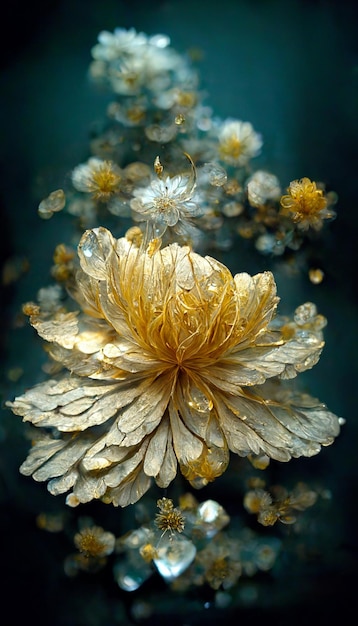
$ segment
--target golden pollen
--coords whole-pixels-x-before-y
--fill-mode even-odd
[[[220,151],[223,157],[230,157],[236,159],[241,155],[242,151],[242,143],[236,136],[232,136],[221,143],[220,147]]]
[[[114,170],[111,162],[107,161],[98,168],[99,169],[93,171],[92,176],[92,184],[90,190],[92,192],[95,199],[107,199],[116,192],[118,191],[119,185],[122,177]]]

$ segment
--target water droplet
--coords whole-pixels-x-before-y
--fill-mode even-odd
[[[321,343],[321,339],[314,333],[309,331],[303,330],[301,330],[296,333],[296,337],[299,342],[304,344],[308,346],[312,346],[317,345]]]
[[[94,278],[102,280],[106,278],[107,274],[107,265],[108,259],[113,248],[114,242],[111,233],[104,228],[100,227],[85,232],[80,241],[78,248],[79,255],[82,268],[85,272]]]
[[[205,394],[195,387],[192,387],[190,392],[191,398],[188,403],[189,406],[200,413],[204,413],[210,411],[213,407],[213,403]]]
[[[306,302],[295,309],[294,319],[295,323],[301,326],[309,322],[316,316],[317,312],[317,308],[315,304],[310,302]]]

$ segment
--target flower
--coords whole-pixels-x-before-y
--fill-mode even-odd
[[[222,124],[218,134],[219,146],[219,154],[222,160],[227,163],[234,166],[247,164],[248,161],[259,154],[263,143],[260,135],[255,132],[251,123],[247,122],[232,120],[226,120]]]
[[[93,525],[87,526],[74,535],[74,543],[78,550],[86,556],[99,558],[110,555],[113,551],[115,546],[115,536],[110,532],[106,531],[101,527]]]
[[[297,226],[299,230],[306,230],[310,227],[317,231],[322,228],[324,219],[332,219],[337,214],[329,207],[336,201],[335,194],[326,196],[323,189],[318,188],[316,182],[312,181],[309,178],[305,177],[300,180],[295,180],[291,182],[287,190],[288,194],[282,196],[280,202],[282,215],[290,217]]]
[[[109,62],[121,57],[123,55],[133,55],[138,53],[143,47],[147,45],[148,40],[147,35],[141,32],[139,34],[133,27],[127,30],[123,28],[116,28],[113,33],[106,31],[101,31],[98,36],[98,42],[92,49],[92,55],[94,59]]]
[[[155,518],[155,524],[159,530],[164,532],[169,531],[172,535],[175,531],[181,533],[185,527],[185,518],[182,514],[180,509],[174,506],[172,500],[166,498],[162,498],[157,501],[157,505],[160,511]]]
[[[75,188],[79,191],[92,194],[93,198],[96,200],[108,201],[115,193],[119,191],[119,186],[122,178],[120,169],[116,164],[111,161],[104,161],[96,157],[91,157],[87,163],[78,165],[72,172],[72,182]]]
[[[281,380],[293,378],[316,363],[324,345],[321,328],[312,312],[303,319],[289,321],[276,315],[278,300],[274,278],[271,272],[232,275],[228,268],[213,258],[195,253],[187,246],[177,245],[140,247],[125,237],[116,240],[107,229],[101,227],[84,232],[78,247],[80,267],[70,291],[82,310],[45,312],[35,305],[27,305],[31,324],[48,343],[47,352],[64,368],[58,377],[44,381],[8,403],[14,413],[36,426],[32,448],[19,471],[39,481],[49,481],[48,490],[55,495],[71,491],[66,500],[71,506],[97,499],[123,506],[136,502],[148,489],[153,479],[164,489],[176,476],[177,466],[194,487],[200,488],[224,473],[229,461],[229,450],[241,456],[264,454],[279,461],[317,454],[323,445],[330,445],[339,431],[339,419],[316,399],[290,391]]]
[[[148,37],[143,33],[138,33],[134,28],[128,29],[116,28],[113,33],[102,31],[98,37],[98,42],[92,49],[93,60],[90,66],[90,74],[93,79],[108,82],[113,92],[123,96],[135,95],[148,92],[159,93],[170,88],[171,84],[180,81],[185,85],[193,73],[186,60],[170,47],[170,38],[162,33]]]
[[[200,214],[201,210],[197,203],[191,200],[194,189],[194,185],[190,183],[190,178],[178,175],[171,178],[168,176],[163,179],[158,178],[153,180],[148,187],[136,189],[132,192],[134,197],[131,201],[130,205],[132,209],[138,214],[137,219],[151,221],[160,227],[175,226],[179,220],[184,221]]]
[[[279,199],[281,194],[281,190],[278,178],[274,175],[262,170],[258,170],[247,180],[247,194],[250,205],[254,207],[260,207],[269,201],[273,202]]]

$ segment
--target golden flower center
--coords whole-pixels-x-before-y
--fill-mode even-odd
[[[169,211],[175,208],[176,206],[176,201],[168,196],[161,196],[163,197],[156,198],[155,201],[155,206],[157,211],[160,212],[164,213]]]
[[[235,136],[233,136],[228,138],[220,144],[220,151],[223,157],[229,157],[237,159],[241,154],[243,149],[242,142]]]
[[[121,180],[121,176],[112,169],[110,163],[109,165],[105,164],[105,165],[92,173],[92,178],[91,191],[96,199],[105,198],[114,194],[118,190],[119,184]]]

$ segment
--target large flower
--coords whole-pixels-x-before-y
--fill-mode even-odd
[[[245,273],[233,276],[226,267],[211,257],[203,257],[186,247],[173,244],[161,249],[152,244],[142,249],[126,238],[115,240],[108,230],[100,228],[84,232],[78,248],[81,267],[78,271],[73,295],[81,306],[82,312],[41,312],[38,307],[30,306],[32,324],[47,342],[50,356],[66,368],[58,377],[39,384],[8,404],[16,414],[40,428],[21,471],[39,481],[48,481],[50,493],[59,494],[72,490],[66,501],[71,506],[97,498],[122,506],[135,502],[145,493],[154,478],[159,487],[166,487],[175,477],[178,466],[194,487],[200,487],[224,473],[229,460],[229,450],[242,456],[264,455],[283,462],[293,457],[316,455],[323,445],[330,445],[339,431],[339,421],[325,406],[309,396],[292,396],[279,379],[290,378],[316,364],[323,347],[321,315],[316,322],[312,317],[312,304],[302,308],[294,320],[281,320],[275,313],[278,302],[274,279],[270,271],[251,276]]]

